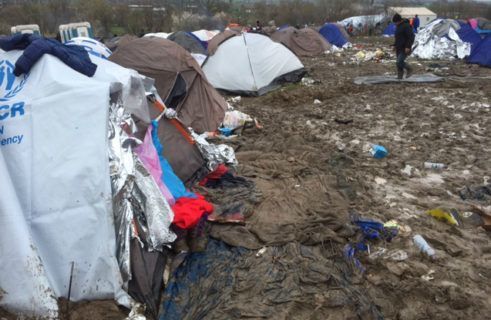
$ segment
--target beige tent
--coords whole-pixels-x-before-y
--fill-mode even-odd
[[[176,110],[179,118],[186,127],[191,127],[197,132],[215,131],[223,119],[227,105],[222,96],[211,86],[194,58],[184,49],[177,44],[169,40],[157,38],[140,38],[119,46],[117,50],[111,55],[110,60],[128,68],[133,69],[144,75],[154,79],[157,90],[167,106]],[[200,171],[203,167],[205,162],[195,145],[189,144],[172,124],[163,119],[159,128],[159,136],[164,148],[164,154],[178,176],[185,182],[189,182],[198,177]]]
[[[332,46],[317,32],[309,28],[299,29],[293,27],[289,27],[284,29],[277,31],[271,35],[271,39],[277,42],[284,44],[298,56],[314,56],[322,54]]]

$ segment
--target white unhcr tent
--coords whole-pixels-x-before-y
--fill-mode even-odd
[[[130,298],[122,288],[123,283],[116,255],[116,246],[114,222],[111,206],[111,190],[108,155],[108,119],[110,83],[87,77],[66,66],[58,59],[49,55],[43,56],[30,71],[29,75],[12,78],[13,65],[20,55],[20,50],[0,54],[6,78],[10,78],[10,85],[4,78],[0,86],[0,97],[7,108],[2,109],[0,120],[0,180],[2,185],[0,195],[0,225],[4,226],[0,235],[0,306],[15,313],[35,317],[54,318],[58,316],[57,297],[67,297],[72,262],[74,266],[71,293],[72,301],[99,299],[113,299],[126,306],[130,304]]]
[[[283,45],[273,41],[268,37],[264,35],[252,33],[245,33],[240,35],[232,37],[223,42],[218,48],[215,54],[207,59],[202,68],[210,83],[216,88],[225,91],[248,95],[261,95],[270,91],[278,87],[282,82],[296,82],[300,80],[305,73],[304,66],[293,52]]]

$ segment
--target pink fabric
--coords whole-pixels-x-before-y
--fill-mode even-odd
[[[478,25],[478,23],[477,19],[469,19],[469,23],[473,29],[477,29]]]
[[[156,182],[164,197],[171,206],[175,204],[175,200],[171,193],[167,187],[162,180],[162,169],[160,165],[158,154],[152,141],[152,126],[149,126],[147,131],[145,135],[143,143],[135,149],[135,152],[138,156],[146,168],[152,176]]]

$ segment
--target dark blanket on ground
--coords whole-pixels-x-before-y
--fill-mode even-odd
[[[310,247],[294,243],[276,247],[268,247],[259,252],[237,247],[231,247],[219,241],[211,240],[205,253],[191,253],[176,271],[166,289],[164,297],[163,310],[160,319],[240,319],[244,318],[269,319],[381,319],[380,313],[364,291],[350,282],[351,270],[339,254],[340,249],[328,242],[324,247]]]

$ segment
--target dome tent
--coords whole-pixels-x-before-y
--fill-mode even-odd
[[[176,110],[181,121],[187,127],[191,127],[198,133],[209,131],[215,131],[223,120],[227,105],[225,101],[206,79],[205,75],[193,57],[184,48],[169,40],[158,38],[140,38],[120,46],[111,56],[110,60],[128,68],[134,69],[140,73],[155,80],[155,87],[167,106]],[[164,155],[169,161],[172,167],[181,180],[185,182],[190,182],[197,179],[205,162],[196,146],[188,144],[171,124],[159,126],[159,136],[164,146]]]
[[[267,36],[255,33],[245,33],[239,36],[235,36],[228,39],[221,44],[214,55],[209,57],[203,66],[203,70],[211,84],[216,88],[222,90],[247,95],[262,95],[278,87],[281,83],[288,82],[296,82],[300,80],[306,72],[303,65],[295,54],[284,45],[274,42]]]
[[[286,27],[288,28],[280,29],[271,35],[271,39],[285,45],[293,51],[297,56],[314,56],[319,55],[330,49],[331,46],[327,42],[319,33],[309,28],[299,29],[292,27]]]
[[[200,39],[192,33],[182,31],[178,31],[168,36],[167,39],[175,42],[188,51],[188,52],[198,54],[207,55],[206,47]]]
[[[233,30],[226,30],[214,36],[208,43],[208,51],[209,55],[213,55],[216,51],[221,43],[222,43],[230,38],[240,34],[241,33]]]
[[[348,38],[341,32],[337,24],[331,23],[326,23],[325,25],[320,28],[319,32],[330,44],[334,45],[339,48],[341,48],[347,44],[348,42],[349,44]]]
[[[384,28],[383,35],[385,37],[391,37],[395,35],[396,26],[393,22],[389,23],[385,29]]]
[[[468,60],[469,63],[478,64],[482,66],[491,67],[491,36],[488,36],[480,41],[473,49],[471,54]]]

